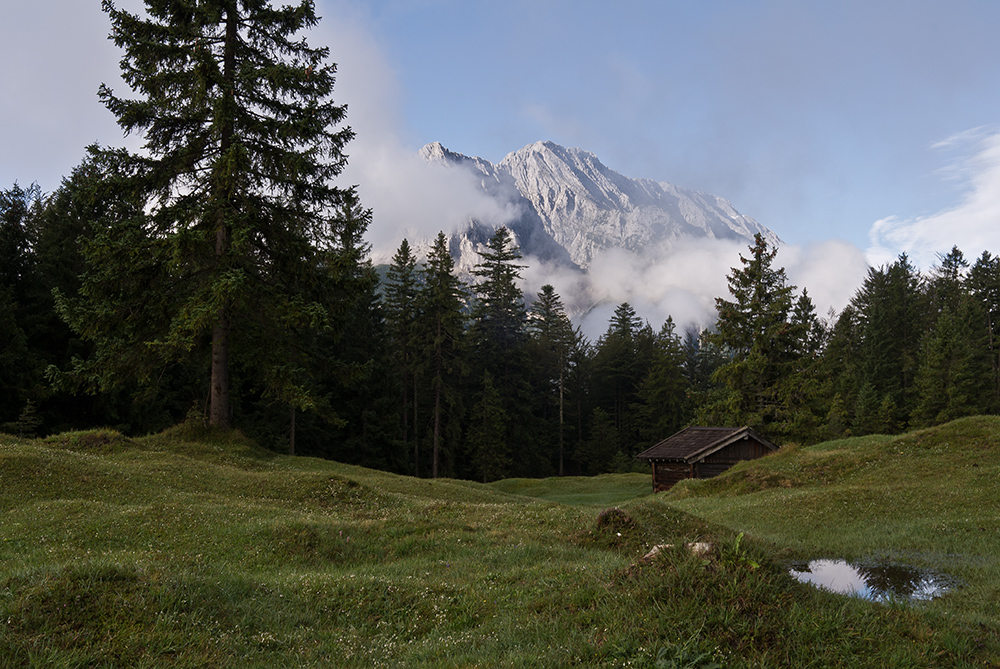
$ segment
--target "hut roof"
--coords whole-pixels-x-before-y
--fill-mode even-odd
[[[737,441],[746,438],[752,438],[771,450],[778,450],[777,446],[761,436],[748,427],[736,428],[714,427],[688,427],[637,455],[636,458],[651,461],[672,461],[690,463],[696,462]]]

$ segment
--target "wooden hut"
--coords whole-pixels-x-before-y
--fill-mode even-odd
[[[660,442],[635,457],[651,462],[654,492],[667,490],[680,480],[691,478],[708,478],[720,474],[738,462],[758,458],[778,449],[778,447],[748,427],[738,428],[704,427],[689,427]]]

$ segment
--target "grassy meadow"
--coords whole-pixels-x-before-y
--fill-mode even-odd
[[[1000,666],[1000,419],[976,418],[900,437],[870,437],[788,449],[708,481],[686,482],[667,494],[650,495],[648,474],[490,483],[414,479],[315,459],[280,456],[257,448],[235,433],[217,434],[190,426],[135,440],[107,431],[72,433],[41,440],[0,439],[0,667],[398,667],[927,667]],[[948,569],[967,585],[930,603],[880,605],[828,593],[796,582],[785,574],[787,560],[814,557],[887,556]],[[693,540],[713,543],[708,555],[694,555],[683,546]],[[653,559],[643,558],[657,544],[672,544]]]

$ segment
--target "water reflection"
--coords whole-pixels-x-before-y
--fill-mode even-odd
[[[796,564],[791,567],[790,574],[799,581],[809,583],[837,593],[852,595],[879,602],[894,600],[928,600],[941,595],[958,584],[957,579],[946,574],[926,569],[920,569],[892,563],[850,563],[840,560],[815,560],[805,564]]]

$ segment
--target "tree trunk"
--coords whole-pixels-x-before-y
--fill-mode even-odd
[[[230,390],[228,361],[229,357],[229,345],[231,328],[227,304],[223,304],[219,309],[212,336],[211,381],[210,412],[209,423],[212,427],[230,428]],[[217,261],[220,266],[228,247],[228,228],[220,219],[216,233],[216,251]],[[223,219],[221,211],[218,218]]]
[[[230,428],[230,395],[228,361],[229,349],[230,326],[226,307],[221,307],[217,322],[213,329],[211,371],[211,392],[209,424],[214,427]]]
[[[435,409],[433,441],[432,452],[432,478],[436,479],[438,477],[439,465],[439,453],[441,418],[441,399],[442,387],[444,382],[443,375],[442,332],[442,325],[439,319],[437,326],[437,336],[435,342],[435,362],[436,372],[435,395]]]
[[[212,335],[211,394],[209,424],[215,427],[230,428],[230,390],[228,360],[231,327],[228,301],[220,306]],[[221,271],[225,265],[225,258],[230,248],[230,232],[226,214],[231,200],[232,182],[227,178],[216,193],[217,218],[215,239],[216,271]],[[234,97],[235,63],[235,48],[238,35],[238,19],[234,9],[227,9],[225,42],[223,60],[223,79],[228,89],[225,94],[230,98]],[[225,161],[233,143],[234,131],[232,119],[224,117],[221,122],[220,161]],[[229,110],[222,110],[225,115]]]
[[[441,414],[441,389],[439,383],[435,391],[435,415],[433,439],[432,462],[432,478],[438,478],[439,449],[440,430]]]
[[[420,457],[419,450],[420,432],[418,429],[418,413],[417,390],[417,376],[415,372],[413,375],[413,424],[414,452],[415,476],[419,478],[420,474]]]
[[[564,361],[561,355],[560,358],[559,395],[559,422],[558,433],[559,455],[559,461],[558,474],[560,477],[564,475]]]
[[[408,395],[409,383],[406,360],[404,355],[402,369],[402,433],[402,440],[405,445],[409,443],[408,437],[409,407],[409,399]]]

